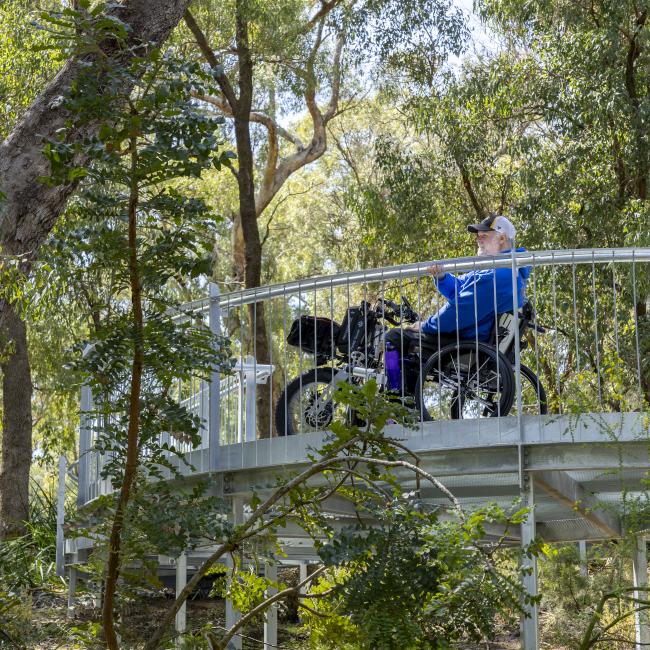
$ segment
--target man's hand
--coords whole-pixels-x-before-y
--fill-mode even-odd
[[[426,268],[426,272],[433,276],[434,278],[441,279],[446,273],[442,265],[438,264],[434,264]]]
[[[423,323],[421,322],[417,322],[415,323],[409,324],[403,327],[403,329],[408,330],[419,332]]]

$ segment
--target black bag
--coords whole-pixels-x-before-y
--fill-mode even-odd
[[[304,315],[294,320],[286,340],[289,345],[296,347],[305,352],[329,359],[334,358],[336,341],[339,335],[340,325],[334,321],[328,318]]]
[[[364,300],[359,307],[351,307],[347,309],[346,315],[340,327],[339,334],[337,341],[337,347],[341,353],[347,355],[355,351],[360,351],[367,355],[366,334],[372,335],[375,323],[375,315],[368,304]]]

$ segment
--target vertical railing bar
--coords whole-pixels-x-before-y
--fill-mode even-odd
[[[80,403],[80,429],[78,483],[77,505],[82,506],[88,501],[89,478],[90,442],[90,412],[92,399],[90,386],[85,383],[81,386]]]
[[[475,346],[475,350],[478,374],[477,379],[477,386],[480,386],[480,374],[479,351],[478,328],[477,290],[477,286],[475,283],[473,295],[474,315],[474,321],[475,325],[474,330]],[[481,426],[481,414],[480,411],[477,415],[477,430],[478,442],[481,438],[480,430]],[[476,262],[474,262],[472,272],[476,279]],[[498,340],[497,342],[496,348],[498,357]],[[496,312],[496,305],[495,310]]]
[[[218,366],[212,370],[208,387],[208,437],[209,471],[215,471],[218,466],[221,412],[221,382],[220,371]],[[211,281],[209,288],[210,305],[209,310],[209,325],[211,333],[215,336],[221,336],[219,286]]]
[[[400,272],[398,279],[399,306],[400,308],[399,318],[400,326],[400,353],[399,357],[400,369],[400,395],[403,405],[404,395],[404,359],[406,351],[404,344],[404,334],[402,318],[403,318],[403,311],[401,302],[402,300],[402,277]]]
[[[231,414],[234,420],[234,415],[232,412],[232,408],[233,400],[231,395],[234,391],[234,386],[236,375],[234,372],[231,379],[231,391],[228,395],[229,405],[229,410],[227,416],[227,424],[226,433],[224,437],[224,446],[229,446],[232,434],[233,425],[231,421]],[[226,313],[228,319],[231,316],[230,295],[227,300]],[[230,468],[230,462],[231,456],[230,449],[226,449],[227,457],[227,461],[226,465],[229,470]]]
[[[317,339],[317,327],[316,327],[318,315],[317,316],[318,310],[316,288],[314,285],[313,290],[314,318],[314,348],[316,351]],[[317,375],[317,354],[314,354],[313,366],[314,374]]]
[[[440,381],[437,382],[438,404],[439,413],[437,414],[439,433],[438,432],[439,439],[441,439],[442,433],[442,417],[443,413],[442,408],[442,387]],[[440,321],[438,317],[438,324],[436,329],[437,343],[437,348],[439,352],[441,348],[441,340]],[[441,355],[437,354],[438,363],[437,368],[438,373],[437,378],[441,379]],[[436,305],[440,305],[440,291],[436,297]],[[439,314],[440,306],[436,313]],[[436,284],[436,286],[436,292],[438,289]],[[455,265],[454,270],[455,272]]]
[[[617,362],[620,355],[618,323],[618,314],[617,303],[618,295],[616,281],[616,266],[614,253],[612,251],[612,278],[613,298],[614,320],[615,347],[617,358]]]
[[[424,438],[423,408],[424,410],[423,397],[424,377],[422,376],[423,362],[423,356],[424,352],[422,342],[422,331],[421,327],[422,321],[421,286],[422,277],[419,263],[417,268],[418,274],[416,278],[417,284],[417,312],[420,318],[418,325],[418,347],[419,351],[418,356],[418,365],[419,363],[418,374],[420,388],[419,403],[420,403],[419,414],[419,425],[421,437]],[[414,399],[419,396],[414,395]]]
[[[287,332],[287,313],[288,309],[286,285],[283,288],[282,302],[283,316],[283,342],[282,340],[284,354],[283,363],[284,363],[283,374],[283,392],[282,394],[284,402],[284,453],[286,459],[288,451],[288,429],[289,423],[288,400],[287,392],[288,380],[288,353]]]
[[[401,405],[405,405],[405,359],[407,351],[404,346],[403,309],[402,301],[403,287],[403,279],[400,271],[398,288],[399,288],[400,325],[401,347],[400,363],[401,363],[400,381]],[[404,434],[404,425],[402,421],[401,425],[402,435]]]
[[[255,301],[252,306],[253,316],[253,330],[252,334],[253,342],[253,397],[252,404],[256,407],[253,409],[254,415],[254,420],[251,424],[247,422],[246,431],[246,441],[248,442],[250,428],[252,428],[254,435],[255,459],[255,467],[258,467],[258,439],[262,432],[257,432],[257,421],[258,417],[257,406],[257,394],[258,390],[257,375],[257,323],[258,305],[260,304],[257,299],[258,295],[258,288],[254,287],[254,294]],[[246,378],[246,391],[250,390],[249,374],[247,371]],[[247,421],[249,416],[248,408],[250,401],[249,395],[246,396],[247,404]]]
[[[334,333],[334,290],[333,280],[330,281],[329,292],[330,314],[330,346],[329,351],[330,357],[328,362],[331,372],[331,376],[334,377],[335,373],[336,340]]]
[[[245,359],[245,340],[244,321],[246,317],[246,306],[242,306],[240,310],[240,367],[239,378],[240,382],[239,397],[240,402],[239,407],[240,411],[239,416],[240,429],[238,437],[240,457],[240,467],[244,469],[244,443],[246,439],[246,425],[245,418],[246,414],[245,389],[246,385],[244,369]],[[240,300],[243,293],[243,288],[240,288]]]
[[[268,299],[269,310],[268,319],[265,318],[267,333],[267,344],[269,348],[269,373],[266,380],[269,385],[269,409],[268,438],[271,441],[274,436],[274,428],[273,424],[274,418],[273,380],[273,334],[274,298]],[[273,443],[269,441],[269,458],[270,460],[271,450],[273,447]]]
[[[537,283],[537,266],[533,265],[531,273],[533,277],[533,301],[534,321],[537,325],[538,304]],[[535,375],[537,378],[538,384],[541,385],[539,366],[539,346],[538,339],[539,333],[535,332],[532,337],[535,348]],[[538,430],[540,442],[542,440],[541,401],[539,391],[536,386],[537,402]]]
[[[633,249],[632,254],[632,273],[633,295],[633,312],[634,316],[635,338],[637,369],[637,378],[639,393],[639,410],[643,412],[644,400],[641,377],[640,352],[638,319],[638,308],[636,284],[636,261],[635,257],[636,249]]]
[[[302,327],[298,326],[299,338],[299,350],[298,367],[299,373],[299,391],[298,402],[300,418],[299,433],[304,434],[303,419],[303,381],[302,377],[303,373],[303,363],[302,340]],[[298,280],[298,322],[301,323],[302,309],[302,295],[301,282]],[[288,446],[286,450],[288,453]]]
[[[576,281],[576,271],[577,265],[575,261],[575,252],[572,253],[572,281],[573,303],[573,312],[574,328],[576,352],[576,370],[578,374],[580,371],[580,354],[578,330],[577,304]]]
[[[352,356],[351,335],[351,331],[349,314],[350,304],[350,283],[349,277],[345,284],[346,288],[346,295],[347,303],[344,320],[346,324],[347,332],[346,331],[347,349],[347,356],[349,372],[349,375],[352,376],[353,372]]]
[[[519,460],[518,466],[519,472],[519,483],[522,493],[525,488],[524,463],[524,446],[525,442],[524,437],[522,413],[521,374],[521,356],[519,322],[519,306],[518,283],[519,272],[515,250],[515,243],[513,239],[511,243],[512,283],[512,303],[514,323],[515,385],[517,404],[517,421],[519,436],[518,452]]]
[[[454,280],[454,292],[455,300],[454,304],[455,308],[455,321],[456,329],[455,327],[456,341],[456,363],[457,385],[459,387],[457,395],[455,396],[459,404],[459,411],[460,419],[463,419],[462,407],[460,407],[460,399],[461,395],[460,390],[461,383],[460,372],[460,343],[459,320],[458,293],[458,285]],[[454,275],[455,277],[457,268],[455,264],[454,269]],[[476,290],[475,284],[473,289]],[[454,398],[452,397],[452,402]]]
[[[560,415],[562,412],[562,396],[560,376],[560,357],[558,337],[557,316],[557,304],[556,281],[556,272],[557,268],[555,264],[553,264],[551,273],[552,277],[552,293],[553,315],[553,326],[555,334],[554,339],[554,343],[556,367],[556,389],[558,397],[558,408]]]
[[[493,295],[494,315],[496,336],[497,348],[498,350],[499,342],[499,317],[497,313],[497,306],[496,275],[496,268],[493,268],[492,278],[493,290]],[[497,432],[499,441],[501,441],[501,414],[500,403],[497,406]],[[497,377],[500,377],[500,356],[498,353],[496,357],[497,371]]]
[[[592,252],[592,292],[594,320],[594,329],[596,349],[596,365],[597,375],[598,395],[599,403],[602,409],[602,391],[600,365],[600,347],[598,325],[598,309],[596,288],[595,279],[596,272],[595,269],[595,259]]]

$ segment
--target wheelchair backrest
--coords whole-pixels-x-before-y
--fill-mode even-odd
[[[492,332],[491,343],[496,346],[498,340],[498,347],[501,353],[508,357],[511,356],[513,343],[515,334],[516,321],[512,311],[501,313],[497,315],[497,322]],[[529,323],[534,320],[534,311],[530,301],[525,301],[518,313],[519,336],[521,337],[527,328]]]
[[[495,345],[498,343],[499,351],[505,355],[509,353],[511,347],[514,340],[516,321],[512,312],[505,312],[498,315],[495,327],[495,331],[492,338]]]

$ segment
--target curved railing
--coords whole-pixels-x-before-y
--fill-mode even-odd
[[[510,253],[496,257],[464,258],[436,261],[455,275],[493,268],[507,268],[515,278],[522,267],[531,267],[525,291],[546,334],[538,335],[529,329],[521,346],[513,345],[512,362],[516,392],[509,415],[453,424],[452,413],[436,412],[435,421],[424,421],[420,410],[414,432],[401,431],[401,437],[418,436],[442,447],[465,444],[467,434],[479,445],[484,433],[492,441],[523,443],[562,417],[569,421],[583,414],[623,414],[645,412],[650,398],[650,324],[648,316],[650,289],[650,248],[588,249]],[[291,463],[309,444],[316,444],[322,431],[288,437],[278,430],[276,409],[291,382],[314,368],[355,366],[357,381],[372,375],[386,382],[385,374],[370,358],[360,359],[339,352],[339,360],[322,361],[285,343],[293,321],[301,316],[324,317],[340,323],[349,306],[407,296],[416,311],[427,316],[444,304],[426,270],[430,261],[307,279],[219,295],[216,285],[211,285],[210,297],[183,305],[183,313],[203,313],[212,330],[230,337],[235,364],[233,374],[226,376],[213,375],[211,382],[198,381],[178,387],[179,400],[203,418],[202,444],[193,450],[180,441],[168,440],[184,451],[198,473]],[[83,504],[109,488],[99,480],[103,457],[92,451],[94,423],[86,419],[82,426],[78,500]],[[533,403],[526,402],[524,393],[531,384],[522,375],[522,365],[527,366],[545,387],[547,410],[536,393]],[[92,397],[86,389],[82,397],[82,411],[91,411]],[[409,398],[403,385],[401,396]]]

